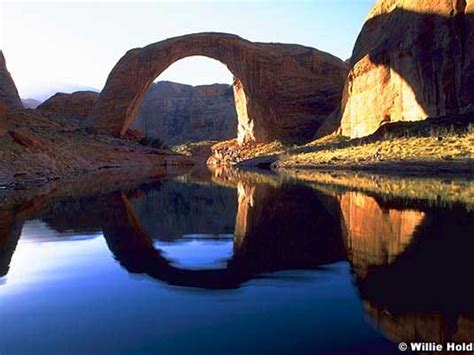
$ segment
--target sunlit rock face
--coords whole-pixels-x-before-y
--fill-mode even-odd
[[[235,138],[237,131],[237,116],[235,108],[232,87],[226,84],[219,84],[196,86],[187,85],[165,81],[161,81],[152,85],[141,104],[139,112],[131,127],[139,129],[147,137],[160,139],[165,145],[172,146],[187,143],[208,140],[224,140]]]
[[[85,119],[90,113],[97,100],[98,94],[97,92],[89,91],[79,91],[70,94],[62,93],[58,93],[54,95],[37,107],[40,110],[52,112],[72,114]]]
[[[349,257],[354,271],[359,277],[364,277],[371,268],[392,263],[397,256],[401,254],[410,243],[414,232],[418,225],[423,221],[424,213],[413,210],[401,210],[383,207],[373,198],[359,192],[346,192],[340,198],[340,206],[342,214],[341,224]]]
[[[474,97],[474,2],[461,0],[379,0],[370,12],[355,45],[350,63],[351,68],[346,85],[340,126],[341,134],[352,138],[365,136],[374,132],[384,123],[400,121],[415,121],[473,109]]]
[[[23,107],[22,103],[19,96],[18,91],[12,78],[10,74],[7,69],[6,62],[2,51],[0,49],[0,101],[3,101],[8,111],[13,110],[22,109]]]
[[[240,106],[238,113],[246,111],[242,118],[245,122],[238,126],[247,129],[238,133],[241,141],[253,139],[257,142],[267,142],[275,140],[302,142],[312,140],[317,129],[332,111],[340,105],[341,95],[348,69],[347,64],[331,55],[312,48],[291,44],[271,44],[251,42],[234,35],[218,33],[199,33],[169,39],[141,48],[132,49],[121,58],[112,71],[94,109],[89,118],[89,124],[98,129],[107,131],[115,135],[124,135],[138,113],[139,106],[151,84],[161,73],[173,63],[186,57],[197,55],[205,56],[218,60],[226,65],[235,78],[242,84],[241,88],[245,93],[245,103]]]
[[[233,88],[235,107],[238,117],[238,134],[237,141],[241,144],[255,141],[254,132],[254,123],[248,114],[248,104],[247,99],[242,82],[236,78],[233,84]]]

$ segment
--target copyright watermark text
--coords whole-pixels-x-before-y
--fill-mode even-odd
[[[444,344],[432,342],[412,342],[408,343],[402,342],[398,345],[399,350],[403,352],[407,351],[424,352],[440,352],[444,351],[451,352],[467,352],[474,353],[474,342],[467,342],[459,343],[449,342]]]

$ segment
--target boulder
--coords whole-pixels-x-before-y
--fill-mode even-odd
[[[244,97],[239,99],[241,107],[238,111],[239,127],[239,142],[252,140],[258,143],[276,140],[287,142],[304,142],[312,139],[317,129],[330,113],[339,106],[348,67],[342,60],[319,50],[294,44],[260,43],[251,42],[234,35],[221,33],[197,33],[169,39],[140,48],[130,50],[121,58],[112,71],[88,120],[89,125],[117,136],[123,136],[137,115],[140,104],[154,79],[173,63],[186,57],[199,55],[206,56],[224,63],[241,85],[240,91]],[[245,113],[242,120],[241,112]]]
[[[64,93],[57,93],[37,107],[40,111],[45,111],[71,114],[85,119],[90,113],[97,100],[98,94],[97,92],[89,91],[78,91],[70,94]]]
[[[7,111],[21,109],[23,108],[22,103],[19,96],[18,91],[12,78],[6,67],[6,62],[2,51],[0,49],[0,101],[3,101],[6,106]]]
[[[411,121],[463,112],[472,108],[474,101],[474,0],[380,0],[372,9],[356,42],[350,61],[351,68],[348,77],[340,115],[334,119],[340,120],[340,131],[342,135],[354,138],[368,135],[374,132],[384,123],[400,121]]]

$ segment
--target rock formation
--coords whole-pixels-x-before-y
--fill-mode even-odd
[[[64,93],[57,93],[37,107],[39,110],[53,112],[72,114],[79,117],[86,118],[90,113],[97,100],[98,93],[91,91],[78,91],[70,94]]]
[[[237,134],[237,118],[231,86],[224,84],[205,85],[196,87],[170,82],[161,81],[153,84],[141,103],[139,112],[131,127],[139,129],[146,137],[157,138],[168,146],[207,140],[223,140],[234,138]]]
[[[384,123],[400,121],[413,121],[460,112],[473,109],[474,101],[474,0],[380,0],[372,9],[357,40],[350,62],[351,69],[347,79],[341,114],[332,119],[340,121],[341,134],[353,138],[368,135],[376,131]]]
[[[10,74],[7,69],[5,59],[2,51],[0,49],[0,101],[3,101],[6,106],[7,111],[21,109],[23,108],[17,89],[13,80]]]
[[[239,98],[239,102],[243,103],[238,111],[239,117],[239,134],[240,142],[248,141],[266,142],[278,139],[283,141],[304,142],[312,139],[316,130],[332,111],[339,106],[342,90],[347,73],[347,64],[331,55],[312,48],[289,44],[277,44],[253,43],[234,35],[217,33],[200,33],[173,38],[152,44],[143,48],[132,49],[125,54],[113,69],[88,121],[89,125],[116,135],[124,135],[138,112],[139,106],[154,79],[173,63],[183,58],[196,55],[206,56],[220,61],[226,65],[240,84],[238,92],[243,96]]]
[[[7,112],[6,105],[0,99],[0,138],[6,135],[6,134],[8,130],[8,125]]]
[[[36,182],[45,182],[51,179],[65,178],[103,169],[120,168],[145,171],[161,166],[166,166],[170,168],[177,165],[183,166],[193,164],[190,159],[172,152],[147,147],[122,139],[96,135],[83,128],[83,119],[72,116],[36,110],[16,110],[8,113],[10,135],[11,139],[0,139],[0,182],[4,185],[24,186]]]

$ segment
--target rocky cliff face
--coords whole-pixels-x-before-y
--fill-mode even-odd
[[[17,89],[13,80],[10,74],[7,69],[5,59],[2,51],[0,49],[0,101],[3,101],[8,111],[13,110],[21,109],[23,108]]]
[[[96,101],[99,94],[97,92],[89,91],[79,91],[70,94],[62,93],[58,93],[54,95],[37,107],[39,110],[53,112],[71,114],[85,119],[91,111]]]
[[[172,146],[192,142],[207,140],[225,140],[237,136],[237,116],[234,101],[232,87],[225,84],[204,85],[195,87],[176,83],[163,81],[155,83],[146,94],[132,127],[140,130],[148,137],[157,138],[167,145]]]
[[[357,40],[350,62],[351,69],[347,79],[341,114],[342,118],[340,124],[342,135],[354,138],[371,134],[384,123],[400,121],[412,121],[466,111],[473,108],[474,100],[474,0],[380,0],[372,9]]]
[[[1,137],[5,136],[8,130],[8,125],[7,112],[6,105],[0,99],[0,137]]]

